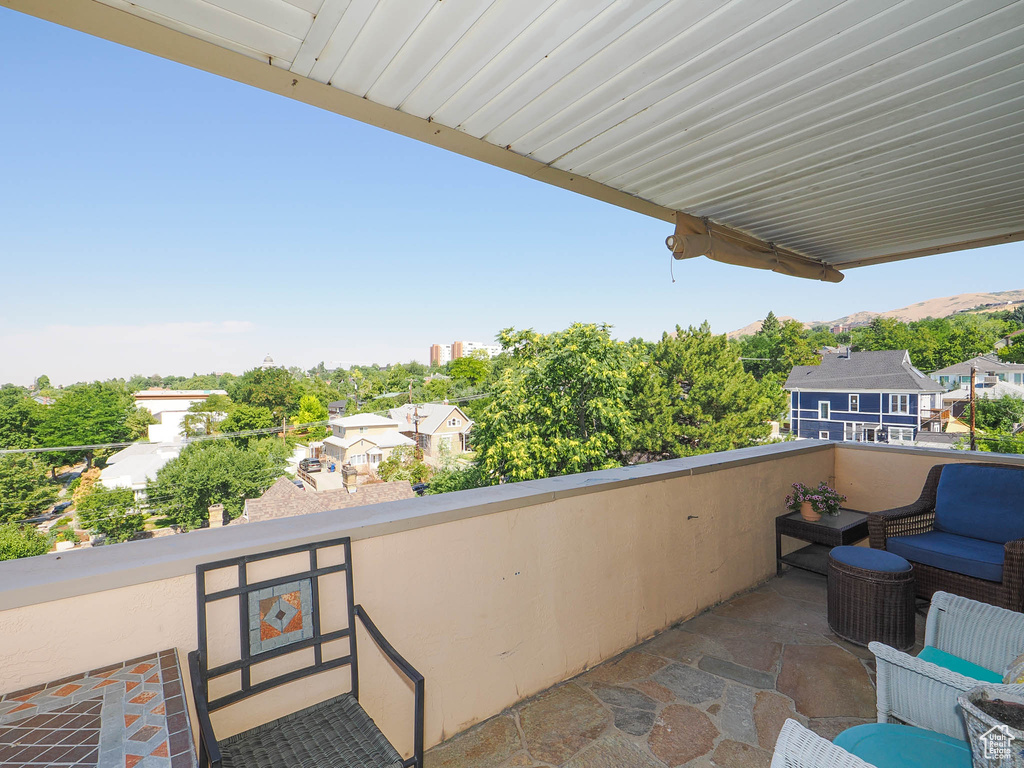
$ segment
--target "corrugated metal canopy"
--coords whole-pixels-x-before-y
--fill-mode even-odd
[[[711,224],[718,234],[840,268],[1024,239],[1024,3],[1004,0],[732,0],[103,0],[0,0],[19,10],[283,94],[670,222],[680,210],[691,232]]]

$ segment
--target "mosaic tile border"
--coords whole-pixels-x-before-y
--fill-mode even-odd
[[[196,762],[191,730],[176,652],[171,649],[6,694],[0,697],[0,765],[4,768],[50,765],[91,765],[100,768],[195,768]],[[59,711],[66,711],[88,702],[100,702],[98,743],[94,738],[96,726],[93,708],[84,707],[79,717],[71,719],[62,729],[61,754],[47,753],[43,763],[37,762],[41,754],[17,740],[26,736],[26,724],[33,726],[33,738],[41,738],[42,731],[58,722]]]
[[[253,590],[248,595],[248,607],[250,657],[296,642],[313,637],[312,612],[312,587],[310,578],[304,578],[280,585]],[[295,619],[299,620],[299,627],[292,626]],[[275,615],[273,608],[279,609]]]

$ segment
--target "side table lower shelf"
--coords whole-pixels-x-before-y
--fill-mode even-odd
[[[820,544],[811,544],[781,557],[781,562],[786,565],[824,575],[828,574],[828,557],[832,547]]]

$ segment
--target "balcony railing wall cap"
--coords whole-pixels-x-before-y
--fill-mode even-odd
[[[354,541],[547,502],[562,498],[603,492],[617,488],[713,472],[809,452],[832,450],[832,443],[808,440],[773,444],[719,453],[436,495],[377,504],[367,507],[303,515],[301,527],[289,518],[243,525],[194,531],[187,534],[0,562],[0,611],[8,609],[191,574],[197,564],[268,549],[295,545],[332,537],[351,536]]]

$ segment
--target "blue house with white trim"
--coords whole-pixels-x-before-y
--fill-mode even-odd
[[[942,407],[943,386],[912,366],[907,350],[888,350],[824,354],[818,366],[795,366],[784,385],[790,394],[792,434],[798,438],[813,438],[839,441],[914,443],[923,422],[928,421],[934,410]]]

